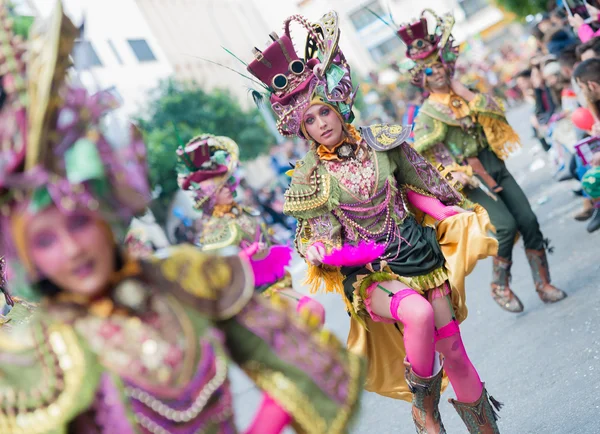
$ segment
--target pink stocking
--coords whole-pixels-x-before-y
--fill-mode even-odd
[[[404,325],[404,343],[408,361],[411,365],[413,371],[420,377],[430,377],[433,373],[433,367],[435,352],[434,334],[435,330],[434,321],[434,313],[433,308],[429,302],[415,291],[411,289],[405,289],[398,292],[391,297],[390,310],[392,317]]]
[[[291,422],[292,418],[282,407],[269,396],[265,394],[260,407],[250,427],[246,430],[244,434],[280,434],[286,426]]]
[[[436,350],[444,355],[444,368],[456,394],[458,401],[468,403],[474,402],[481,397],[483,386],[479,376],[475,368],[469,359],[462,341],[457,322],[453,320],[445,326],[440,328],[436,334]]]
[[[318,302],[307,296],[303,296],[298,302],[296,309],[298,313],[305,309],[309,310],[313,315],[317,316],[320,320],[322,326],[325,322],[325,311],[323,306]]]

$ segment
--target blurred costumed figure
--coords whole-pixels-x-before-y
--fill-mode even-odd
[[[104,118],[113,106],[110,95],[93,95],[64,83],[72,46],[79,32],[64,14],[59,1],[49,22],[37,23],[26,46],[13,37],[4,6],[0,27],[2,90],[7,94],[0,111],[1,135],[0,174],[0,251],[7,256],[10,291],[28,286],[43,300],[27,326],[0,329],[0,430],[3,434],[22,433],[235,433],[232,398],[226,369],[231,358],[264,390],[279,403],[261,407],[269,423],[248,432],[277,433],[290,422],[299,432],[321,434],[346,433],[362,384],[360,357],[347,353],[332,336],[286,312],[286,308],[255,295],[251,268],[243,256],[219,257],[207,254],[190,245],[174,247],[159,258],[139,260],[126,253],[121,240],[132,216],[145,210],[149,196],[144,144],[137,135],[130,138],[126,129],[120,137],[104,129]],[[119,137],[119,146],[114,146],[109,137]]]
[[[290,187],[285,194],[284,213],[298,218],[295,246],[308,263],[308,281],[314,291],[321,287],[341,295],[352,321],[348,344],[350,350],[370,358],[366,389],[392,398],[413,401],[412,413],[418,433],[445,433],[438,409],[441,390],[449,379],[463,404],[457,407],[467,420],[474,419],[490,432],[497,432],[494,412],[482,383],[463,346],[458,324],[466,318],[464,276],[471,271],[478,259],[495,254],[498,243],[486,235],[490,225],[484,208],[471,206],[452,187],[441,174],[406,143],[411,129],[395,125],[374,125],[357,129],[351,123],[355,92],[348,64],[338,44],[340,33],[338,14],[331,11],[315,23],[295,14],[284,22],[284,35],[270,34],[271,44],[264,50],[254,49],[254,59],[247,68],[265,86],[281,135],[299,137],[311,141],[311,150],[294,166]],[[291,39],[290,24],[299,23],[308,34],[303,59],[299,58]],[[465,211],[459,204],[475,211]]]
[[[215,252],[233,247],[241,249],[249,259],[255,279],[255,291],[267,297],[275,296],[288,304],[306,320],[313,323],[322,325],[325,320],[325,311],[322,305],[309,297],[303,295],[292,289],[292,279],[286,268],[290,263],[292,256],[292,249],[285,245],[275,245],[272,241],[267,227],[259,212],[252,208],[239,205],[235,200],[234,195],[239,183],[235,175],[239,160],[239,147],[233,140],[227,137],[205,134],[194,138],[177,150],[178,160],[178,183],[181,188],[192,193],[196,209],[202,211],[204,222],[198,241],[201,249],[206,252]],[[251,425],[259,428],[263,423],[260,413]],[[271,397],[265,396],[263,406],[271,402]]]
[[[491,286],[492,297],[504,309],[511,312],[521,312],[524,306],[510,288],[513,245],[520,233],[523,238],[537,293],[544,303],[553,303],[563,299],[568,295],[552,285],[546,255],[547,243],[540,230],[538,221],[523,191],[505,166],[504,160],[519,145],[519,137],[506,120],[503,108],[493,97],[480,93],[474,93],[465,87],[454,75],[458,52],[451,34],[454,19],[450,14],[438,18],[431,10],[425,10],[419,20],[401,27],[398,33],[407,46],[407,57],[411,59],[410,72],[413,83],[425,89],[430,93],[416,118],[414,148],[445,173],[450,173],[464,188],[463,192],[470,201],[480,204],[488,211],[499,242],[498,254],[494,259],[493,279]],[[436,20],[436,27],[432,34],[428,30],[426,12],[432,13]]]

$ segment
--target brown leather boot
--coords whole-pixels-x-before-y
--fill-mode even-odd
[[[557,288],[550,283],[550,276],[548,263],[545,249],[539,250],[526,249],[526,255],[530,265],[535,285],[536,290],[541,300],[545,303],[552,303],[557,302],[567,297],[567,294],[563,291]]]
[[[591,218],[594,211],[594,208],[592,200],[588,198],[584,198],[583,203],[583,207],[578,213],[574,215],[574,219],[578,221],[586,221],[590,219]]]
[[[408,385],[413,395],[412,404],[412,414],[416,429],[417,434],[446,434],[441,418],[438,407],[440,398],[443,372],[439,356],[436,352],[434,366],[434,375],[426,378],[421,377],[414,373],[409,363],[405,359],[406,372],[405,376]]]
[[[506,259],[499,257],[494,257],[493,262],[493,279],[491,285],[491,294],[494,300],[501,308],[510,312],[517,313],[524,311],[523,305],[519,298],[513,292],[510,287],[510,279],[511,277],[510,270],[512,263]]]
[[[498,420],[497,410],[498,412],[503,405],[487,394],[485,386],[479,399],[472,403],[465,403],[450,399],[448,400],[454,407],[465,424],[470,434],[500,434],[496,421]]]

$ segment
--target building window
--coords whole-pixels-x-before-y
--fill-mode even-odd
[[[394,35],[380,44],[375,47],[368,49],[375,62],[379,62],[381,60],[385,57],[393,53],[397,53],[401,50],[403,46],[400,38]]]
[[[123,65],[123,61],[112,40],[107,40],[108,44],[112,51],[119,65]]]
[[[88,69],[92,67],[97,67],[102,66],[102,62],[95,51],[91,42],[86,40],[80,40],[75,42],[73,53],[73,58],[76,69],[83,70]]]
[[[469,18],[476,14],[483,9],[490,5],[487,0],[459,0],[459,4],[463,10],[466,18]]]
[[[144,62],[155,61],[156,58],[150,47],[145,39],[138,39],[134,40],[127,40],[137,58],[139,62]]]
[[[371,11],[383,18],[385,13],[381,5],[378,0],[375,0],[365,4],[362,8],[351,14],[350,13],[350,18],[353,24],[357,31],[360,31],[379,19],[374,15]]]

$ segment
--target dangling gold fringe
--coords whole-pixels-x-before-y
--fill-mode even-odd
[[[309,286],[311,294],[318,293],[324,283],[324,292],[334,292],[344,296],[343,280],[344,278],[339,267],[329,267],[325,265],[319,266],[315,266],[311,264],[308,264],[308,269],[305,284]]]
[[[519,136],[511,126],[506,122],[490,116],[479,114],[478,121],[482,126],[488,142],[492,150],[501,160],[505,160],[510,154],[518,149],[521,145]]]
[[[345,295],[343,284],[344,277],[341,272],[339,267],[330,267],[325,265],[319,266],[308,264],[307,276],[304,283],[309,286],[311,294],[317,293],[324,285],[324,291],[327,293],[337,293],[341,295],[346,307],[349,312],[353,311],[352,305]]]

